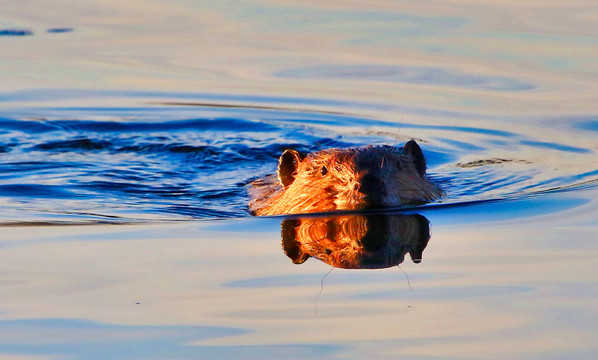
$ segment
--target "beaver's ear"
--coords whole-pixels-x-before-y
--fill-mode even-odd
[[[305,156],[299,152],[295,150],[291,149],[286,149],[282,154],[279,159],[278,164],[278,168],[277,173],[279,181],[285,189],[293,183],[296,175],[299,164]]]
[[[299,243],[296,238],[296,234],[297,228],[300,224],[299,220],[290,219],[282,220],[281,227],[281,233],[283,249],[286,255],[291,259],[294,264],[301,264],[307,260],[311,256],[308,254],[303,252],[301,248]]]
[[[410,140],[405,144],[403,148],[405,154],[409,156],[412,160],[416,169],[420,176],[424,176],[426,173],[426,161],[422,151],[418,144],[414,140]]]

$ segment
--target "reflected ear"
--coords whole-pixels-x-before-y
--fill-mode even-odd
[[[291,259],[294,264],[301,264],[305,262],[310,256],[302,251],[299,244],[296,239],[296,229],[300,224],[300,220],[283,220],[281,224],[281,233],[283,249],[286,255]]]
[[[414,140],[410,140],[404,145],[403,149],[405,154],[409,156],[412,160],[416,169],[420,176],[424,176],[426,173],[426,161],[422,151],[418,144]]]
[[[414,215],[415,216],[419,226],[418,227],[419,234],[418,240],[416,244],[413,248],[409,250],[410,257],[414,263],[420,263],[422,259],[423,253],[431,237],[430,232],[430,227],[428,219],[422,215],[418,214]]]
[[[296,175],[299,164],[305,156],[297,151],[292,149],[286,149],[282,154],[279,159],[277,173],[279,181],[285,189],[293,183]]]

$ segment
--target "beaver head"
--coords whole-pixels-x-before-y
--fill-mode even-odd
[[[441,197],[442,191],[426,178],[426,162],[422,150],[415,141],[411,140],[401,148],[386,146],[368,146],[344,149],[329,149],[307,154],[291,149],[285,150],[279,159],[277,173],[278,184],[268,192],[253,191],[250,208],[256,215],[271,215],[374,208],[422,203]],[[255,188],[268,185],[267,179],[253,184]]]

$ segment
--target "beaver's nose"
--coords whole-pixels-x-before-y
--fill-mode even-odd
[[[364,194],[369,198],[374,199],[379,199],[381,196],[384,190],[382,183],[377,177],[371,174],[365,174],[362,178],[361,182],[360,191]]]

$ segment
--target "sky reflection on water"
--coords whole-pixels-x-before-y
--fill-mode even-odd
[[[43,228],[34,236],[35,228],[5,228],[3,241],[13,238],[13,246],[1,248],[0,260],[8,270],[0,275],[4,290],[3,311],[11,316],[0,323],[0,332],[5,331],[0,349],[5,354],[74,356],[78,358],[185,358],[190,356],[258,358],[270,350],[279,358],[296,358],[309,354],[331,359],[342,358],[345,352],[369,354],[376,357],[400,349],[413,356],[423,351],[439,355],[447,345],[469,351],[479,357],[490,357],[502,341],[495,336],[501,332],[505,341],[515,336],[517,344],[504,353],[514,358],[553,356],[569,351],[581,356],[598,351],[585,340],[593,336],[595,315],[587,312],[596,297],[595,272],[590,271],[596,260],[595,243],[578,239],[562,240],[591,225],[591,219],[578,216],[596,209],[596,202],[517,217],[517,205],[512,219],[499,220],[489,214],[487,220],[478,224],[463,216],[463,210],[457,209],[427,212],[432,224],[432,237],[421,264],[402,263],[408,278],[397,268],[380,271],[332,270],[322,262],[310,261],[295,266],[281,251],[277,219],[248,218],[243,220],[168,225],[111,227],[100,226]],[[557,205],[568,198],[566,193],[545,196]],[[537,346],[555,335],[564,341],[557,344]],[[556,229],[549,226],[557,219],[566,226]],[[478,214],[485,212],[485,206],[477,205]]]
[[[369,81],[382,81],[401,82],[426,85],[433,85],[447,87],[455,87],[501,91],[518,91],[533,90],[536,86],[513,79],[498,77],[486,77],[463,73],[442,68],[405,67],[395,66],[356,65],[351,66],[319,66],[308,68],[288,69],[280,72],[275,75],[285,78],[318,79],[339,79]]]

